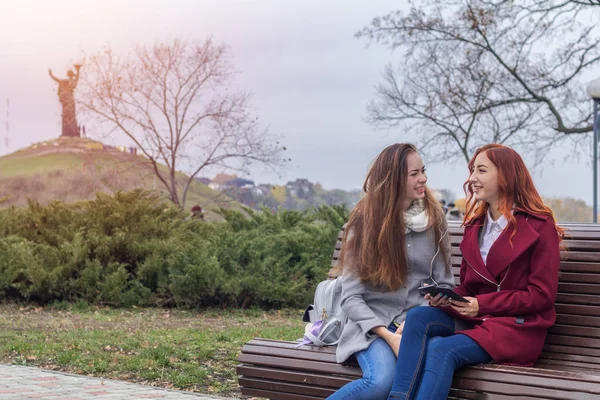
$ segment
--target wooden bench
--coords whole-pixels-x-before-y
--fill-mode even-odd
[[[560,224],[569,231],[570,238],[565,241],[570,250],[563,252],[560,268],[558,293],[556,302],[557,318],[556,324],[550,329],[542,355],[534,367],[520,367],[491,364],[472,366],[456,371],[449,398],[461,399],[600,399],[600,225],[570,224]],[[363,375],[355,361],[342,365],[335,363],[335,348],[307,346],[296,348],[297,343],[257,338],[249,342],[242,348],[237,369],[241,391],[244,395],[286,400],[323,399],[345,384]],[[450,223],[453,269],[457,284],[461,257],[459,246],[464,231],[456,222]],[[332,266],[336,262],[341,246],[341,231],[333,257]]]

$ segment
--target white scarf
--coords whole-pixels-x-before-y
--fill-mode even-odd
[[[405,228],[405,234],[407,234],[411,231],[418,232],[422,232],[426,230],[429,224],[429,220],[424,207],[424,200],[415,200],[411,205],[408,210],[404,212]]]

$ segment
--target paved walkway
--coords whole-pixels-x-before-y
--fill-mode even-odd
[[[98,399],[109,400],[126,399],[131,400],[135,399],[196,400],[223,399],[218,397],[213,397],[186,392],[170,390],[148,386],[112,380],[108,380],[35,368],[0,364],[0,399],[5,400],[41,399],[62,400],[81,400]]]

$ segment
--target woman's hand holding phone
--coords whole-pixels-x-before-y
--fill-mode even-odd
[[[462,315],[469,317],[477,317],[479,310],[478,300],[474,297],[466,297],[464,298],[470,302],[464,302],[453,300],[450,305],[452,308]]]
[[[424,298],[429,301],[430,306],[436,307],[451,306],[455,310],[462,315],[469,317],[477,317],[479,310],[478,300],[474,297],[470,297],[466,296],[463,298],[469,301],[465,302],[451,299],[439,292],[435,297],[429,294],[425,294]]]
[[[424,298],[429,301],[430,306],[437,307],[447,306],[451,304],[452,300],[448,298],[448,297],[441,293],[439,293],[435,296],[430,295],[432,294],[425,294]]]

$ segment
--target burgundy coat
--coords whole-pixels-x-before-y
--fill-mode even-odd
[[[560,258],[559,239],[553,220],[545,216],[530,215],[522,212],[514,212],[517,223],[517,233],[512,239],[512,247],[509,240],[513,230],[509,225],[493,244],[488,254],[486,266],[481,258],[479,243],[479,231],[483,226],[484,218],[466,227],[460,247],[463,257],[460,272],[460,285],[455,291],[461,295],[476,297],[479,304],[479,314],[474,318],[464,317],[457,313],[450,307],[441,308],[455,317],[465,319],[475,323],[475,328],[456,332],[469,336],[487,351],[495,362],[506,364],[532,366],[541,353],[548,329],[556,321],[555,303],[558,285],[558,277]]]

